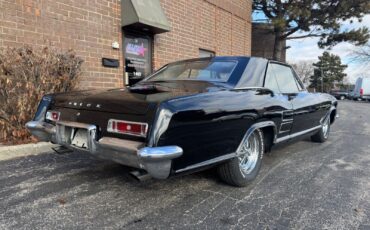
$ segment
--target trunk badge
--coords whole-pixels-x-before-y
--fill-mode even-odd
[[[97,103],[96,108],[101,108],[101,106],[102,105],[98,104]]]

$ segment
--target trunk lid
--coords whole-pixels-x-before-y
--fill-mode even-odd
[[[195,81],[168,81],[164,82],[144,82],[137,84],[133,87],[123,89],[101,90],[93,90],[74,92],[56,95],[55,100],[55,106],[58,107],[95,111],[117,113],[142,115],[147,113],[149,109],[156,109],[159,103],[163,101],[178,97],[216,90],[219,90],[224,87],[209,82]]]

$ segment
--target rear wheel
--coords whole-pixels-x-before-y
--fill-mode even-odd
[[[322,143],[326,141],[327,141],[328,137],[329,137],[330,129],[330,116],[326,119],[325,119],[324,123],[323,123],[321,128],[320,131],[315,134],[316,135],[311,136],[311,140],[314,142]]]
[[[225,163],[218,168],[218,172],[222,180],[231,185],[241,187],[246,186],[251,180],[255,179],[261,167],[261,164],[264,151],[264,147],[263,134],[261,130],[257,129],[247,137],[243,139],[237,151],[237,157]]]

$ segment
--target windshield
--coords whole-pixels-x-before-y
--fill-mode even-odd
[[[206,81],[227,82],[237,63],[238,62],[232,61],[223,61],[201,60],[196,61],[185,62],[170,64],[159,71],[150,77],[147,81],[155,81],[178,80],[193,80]]]

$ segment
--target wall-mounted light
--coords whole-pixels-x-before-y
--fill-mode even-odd
[[[115,40],[112,44],[112,48],[115,49],[119,49],[120,47],[119,43],[116,41]]]

